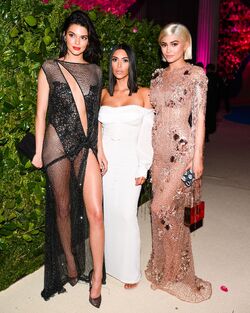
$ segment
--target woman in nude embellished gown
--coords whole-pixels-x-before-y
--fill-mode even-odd
[[[104,242],[104,229],[102,209],[102,186],[101,175],[97,157],[98,116],[101,91],[102,87],[101,70],[96,64],[100,56],[100,44],[93,26],[87,15],[81,11],[74,11],[65,21],[63,28],[60,58],[44,62],[38,76],[38,88],[36,122],[36,153],[31,163],[38,168],[44,167],[47,181],[46,192],[45,260],[45,269],[44,288],[41,296],[46,300],[56,293],[65,292],[64,286],[68,281],[73,287],[79,279],[86,281],[90,280],[90,289],[89,300],[92,305],[99,307],[101,302],[101,290]],[[48,118],[46,126],[46,114]]]
[[[211,297],[211,284],[195,276],[189,228],[184,225],[184,207],[189,205],[193,196],[194,188],[196,188],[195,193],[199,192],[198,179],[200,180],[203,170],[203,150],[205,126],[205,117],[207,82],[206,76],[203,69],[185,62],[186,59],[191,59],[191,36],[186,27],[180,24],[169,24],[162,29],[159,40],[163,58],[170,64],[166,69],[156,71],[155,76],[151,83],[151,101],[156,113],[153,129],[153,143],[154,155],[152,169],[152,177],[153,199],[151,208],[152,216],[152,253],[145,273],[147,278],[152,283],[151,288],[164,290],[182,300],[190,302],[200,302]],[[192,169],[195,175],[196,182],[194,187],[186,187],[181,179],[187,169]]]

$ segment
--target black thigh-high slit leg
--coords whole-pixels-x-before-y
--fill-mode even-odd
[[[58,231],[60,238],[61,244],[65,255],[68,277],[71,278],[77,277],[78,275],[72,249],[71,240],[71,215],[70,187],[70,183],[71,165],[69,160],[66,158],[49,167],[48,172],[49,179],[51,183],[53,190],[56,212],[56,222]]]
[[[44,286],[42,297],[47,300],[56,293],[64,291],[64,285],[69,281],[69,277],[73,277],[77,273],[77,279],[88,281],[88,274],[94,268],[95,275],[102,276],[101,267],[103,263],[103,238],[101,182],[100,172],[96,156],[96,148],[98,132],[98,120],[99,102],[102,85],[101,70],[94,64],[79,64],[55,60],[47,60],[42,67],[48,81],[50,92],[48,104],[48,123],[45,134],[42,153],[43,163],[46,174],[46,205],[45,228],[45,265]],[[105,275],[105,270],[103,266],[103,278]],[[101,238],[98,245],[97,238]]]

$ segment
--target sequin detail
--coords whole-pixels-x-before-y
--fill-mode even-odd
[[[152,221],[153,247],[151,256],[145,273],[147,278],[152,284],[153,289],[161,289],[185,301],[192,302],[200,302],[207,299],[211,296],[211,284],[200,279],[195,276],[189,228],[184,225],[184,207],[191,202],[191,189],[184,185],[181,178],[187,166],[193,157],[196,124],[200,111],[205,117],[207,79],[202,69],[188,64],[182,68],[170,73],[166,70],[158,70],[156,77],[151,83],[151,102],[156,111],[153,129],[153,138],[154,158],[151,170],[153,194],[152,208]],[[198,185],[195,193],[199,194]]]
[[[44,288],[41,294],[46,301],[56,293],[65,292],[64,286],[72,275],[69,271],[76,272],[79,279],[85,280],[89,272],[93,267],[92,257],[89,244],[89,226],[83,196],[83,188],[85,171],[88,157],[91,149],[96,156],[97,150],[98,118],[100,96],[102,87],[101,70],[96,64],[81,64],[52,60],[47,60],[42,67],[49,85],[48,111],[47,118],[48,123],[45,134],[42,155],[47,184],[46,193],[45,243],[45,269]],[[71,258],[66,258],[68,251],[73,254]]]

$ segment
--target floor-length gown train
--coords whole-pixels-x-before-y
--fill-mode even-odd
[[[99,120],[102,124],[104,153],[108,161],[108,170],[103,179],[104,214],[105,236],[105,263],[107,273],[125,283],[137,283],[140,279],[141,275],[140,268],[140,233],[137,218],[137,210],[139,195],[141,190],[141,186],[135,186],[135,178],[144,176],[145,178],[152,161],[152,147],[151,142],[153,118],[153,110],[144,108],[138,105],[129,105],[117,107],[106,106],[101,106],[99,116]]]
[[[100,68],[93,64],[85,64],[68,62],[60,60],[49,60],[44,63],[42,67],[47,79],[49,86],[48,113],[48,123],[45,134],[42,156],[47,179],[46,194],[45,253],[45,269],[44,288],[42,292],[43,299],[47,300],[57,292],[65,292],[64,286],[75,274],[78,279],[87,280],[88,274],[93,267],[89,241],[89,228],[83,196],[84,177],[87,160],[91,150],[96,156],[97,148],[98,118],[100,95],[102,85]]]
[[[199,111],[203,113],[205,119],[206,93],[207,80],[204,71],[196,66],[186,64],[185,66],[170,72],[166,70],[160,70],[157,77],[151,82],[151,100],[156,112],[155,122],[153,128],[153,143],[154,155],[152,167],[152,186],[153,190],[152,213],[152,253],[146,271],[146,277],[152,284],[153,289],[161,289],[183,300],[190,302],[198,302],[208,299],[211,295],[211,283],[198,279],[195,275],[189,228],[184,225],[184,208],[190,204],[194,190],[185,186],[181,179],[184,172],[194,155],[195,133]],[[200,193],[196,188],[195,193]]]

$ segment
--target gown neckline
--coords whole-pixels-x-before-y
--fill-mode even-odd
[[[135,104],[128,104],[130,105],[115,106],[106,105],[102,105],[101,108],[105,107],[110,108],[118,109],[118,108],[133,107],[138,107],[142,109],[149,110],[153,110],[151,109],[142,107],[142,106]]]
[[[55,61],[64,63],[73,64],[80,65],[78,64],[85,65],[91,65],[91,63],[87,63],[86,61],[86,63],[74,62],[68,61],[57,59],[55,59]]]

